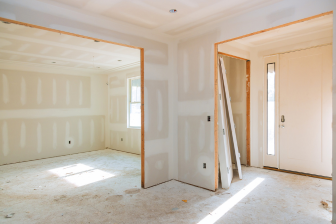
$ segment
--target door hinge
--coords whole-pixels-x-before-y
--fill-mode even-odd
[[[223,135],[225,135],[225,130],[223,128]]]
[[[227,171],[228,175],[230,171],[229,168],[230,167],[227,167]]]

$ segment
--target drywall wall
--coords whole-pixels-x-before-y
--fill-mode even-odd
[[[105,149],[105,115],[107,108],[107,87],[106,83],[107,79],[107,75],[91,75],[84,71],[69,70],[55,66],[28,64],[17,62],[8,63],[4,61],[0,61],[0,84],[2,91],[0,91],[0,131],[1,151],[0,164],[5,164],[51,157],[95,150]]]
[[[219,55],[219,57],[223,57],[224,62],[226,71],[226,75],[228,84],[229,91],[231,99],[231,104],[236,135],[237,137],[238,149],[241,156],[240,157],[241,164],[246,165],[247,158],[246,155],[246,61],[225,56]],[[234,146],[232,137],[230,137],[230,141],[231,157],[232,162],[236,164],[236,159],[234,150]],[[229,126],[230,131],[232,126]]]
[[[113,73],[108,76],[109,94],[108,98],[109,98],[108,126],[109,128],[109,143],[108,147],[114,149],[137,154],[141,155],[141,129],[135,128],[128,128],[127,125],[127,78],[138,77],[141,75],[140,70],[140,66],[135,68],[129,69],[118,72]]]
[[[178,137],[179,161],[179,179],[186,182],[209,189],[215,189],[215,180],[213,175],[214,165],[214,142],[213,123],[206,121],[206,116],[214,117],[214,43],[222,41],[305,18],[336,9],[335,1],[328,0],[318,1],[319,2],[310,0],[306,1],[301,0],[293,1],[285,0],[275,4],[240,15],[233,17],[221,22],[211,25],[207,25],[195,30],[191,31],[180,39],[178,47],[178,57],[179,93],[178,102],[179,106],[178,111],[179,133]],[[262,154],[264,141],[263,130],[263,81],[256,77],[251,76],[251,86],[256,86],[253,91],[251,89],[251,149],[256,153],[251,158],[251,164],[258,167],[262,162]],[[240,56],[244,58],[250,59],[245,49],[238,49],[243,51]],[[206,161],[207,169],[212,171],[208,173],[201,167]],[[251,72],[253,72],[253,61],[251,64]],[[253,52],[250,54],[257,54],[257,52]]]
[[[176,73],[176,56],[177,44],[165,35],[160,35],[141,28],[123,23],[118,23],[98,15],[86,14],[70,9],[48,4],[42,1],[32,0],[27,1],[13,0],[14,1],[0,0],[0,17],[11,19],[42,26],[96,38],[144,48],[145,90],[145,100],[144,98],[145,116],[145,187],[149,187],[161,183],[170,179],[177,179],[177,142],[176,138],[177,128],[176,106],[177,102]],[[161,94],[161,98],[156,97],[159,90]]]

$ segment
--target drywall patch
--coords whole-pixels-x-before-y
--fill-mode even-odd
[[[24,105],[26,104],[26,83],[24,78],[22,76],[21,81],[21,104]]]
[[[91,133],[90,137],[90,141],[91,147],[93,146],[95,139],[95,135],[94,137],[95,133],[95,128],[93,119],[91,119],[90,126],[90,133]]]
[[[81,146],[83,142],[83,126],[82,121],[80,118],[78,121],[78,142],[79,146]]]
[[[199,86],[198,90],[201,91],[203,91],[204,87],[205,72],[204,69],[204,62],[206,61],[205,58],[204,48],[202,46],[199,51],[199,75],[198,88]]]
[[[69,105],[70,103],[70,84],[68,79],[66,82],[66,105]]]
[[[80,81],[79,88],[79,105],[81,106],[83,103],[83,85],[82,81]]]
[[[127,121],[127,96],[125,95],[116,95],[114,96],[110,96],[110,109],[111,107],[110,114],[110,123],[119,123],[119,124],[128,122]]]
[[[37,91],[37,104],[41,104],[42,102],[42,82],[40,78],[38,78]]]
[[[146,131],[145,139],[148,140],[162,139],[168,137],[169,129],[169,118],[168,113],[169,109],[168,102],[168,80],[146,80],[145,85],[145,116],[151,119],[145,119],[145,133]]]
[[[53,124],[53,149],[56,149],[57,147],[57,124],[55,121]]]
[[[57,80],[53,79],[53,105],[56,105],[57,101],[57,86],[56,81]]]
[[[41,125],[38,121],[37,128],[37,152],[40,153],[41,153],[42,149],[42,134]]]
[[[101,136],[100,134],[101,138],[100,136],[100,141],[103,142],[105,138],[105,122],[104,118],[101,118]]]
[[[189,86],[189,61],[188,54],[185,50],[183,53],[183,88],[184,92],[188,92]]]
[[[3,101],[6,105],[9,101],[9,92],[8,79],[6,75],[4,74],[2,75],[3,85]]]
[[[24,148],[26,144],[26,126],[24,122],[22,122],[21,125],[21,129],[20,144],[21,148]]]
[[[8,132],[8,126],[6,120],[3,124],[2,129],[2,133],[3,149],[3,155],[6,156],[8,155],[9,151],[9,147]]]

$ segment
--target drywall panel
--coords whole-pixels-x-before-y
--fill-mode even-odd
[[[199,120],[207,120],[201,116],[204,114],[214,116],[214,104],[213,100],[214,90],[214,43],[237,37],[262,30],[298,20],[336,9],[335,1],[328,0],[316,1],[310,0],[306,1],[300,0],[295,1],[285,0],[272,5],[230,18],[224,21],[214,24],[205,26],[201,28],[190,32],[179,41],[178,49],[179,99],[178,97],[179,105],[178,115],[180,119],[182,114],[189,116],[195,115],[199,116]],[[259,68],[252,59],[253,55],[257,56],[259,52],[251,50],[250,54],[251,64],[251,85],[256,87],[252,90],[251,88],[251,150],[255,152],[251,157],[251,161],[252,165],[257,166],[262,163],[262,153],[264,141],[263,121],[264,117],[263,110],[263,80],[258,76],[254,76],[253,69]],[[207,151],[208,159],[213,161],[209,168],[214,170],[214,154],[211,150],[214,148],[213,134],[205,148],[206,150],[200,151],[198,147],[182,147],[182,143],[186,134],[179,129],[179,179],[192,184],[199,184],[199,178],[205,181],[200,186],[214,190],[214,176],[201,173],[197,171],[198,167],[190,172],[190,170],[185,168],[181,168],[180,165],[187,167],[197,163],[198,159],[205,161],[203,154]],[[194,131],[187,133],[192,142],[198,140],[198,131]],[[182,156],[187,152],[194,157],[191,161],[186,161]],[[179,127],[187,126],[184,118],[179,120]],[[206,90],[202,92],[197,89],[203,85]],[[211,83],[207,89],[208,83]]]
[[[145,34],[144,29],[139,29],[134,26],[121,25],[116,23],[108,23],[99,16],[84,14],[80,12],[62,8],[39,1],[33,0],[23,1],[8,1],[0,0],[0,16],[7,18],[55,29],[115,42],[144,48],[145,94],[145,124],[149,128],[145,130],[145,187],[149,187],[171,179],[177,179],[177,162],[176,158],[177,142],[176,138],[177,134],[177,126],[176,107],[177,103],[176,70],[176,57],[174,57],[177,47],[176,43],[168,40],[170,38],[159,38],[164,35],[155,36],[151,31],[151,35]],[[160,100],[156,95],[158,90],[158,86],[162,87]],[[105,100],[106,110],[109,100]],[[162,104],[162,108],[157,106],[160,101]],[[158,119],[152,119],[151,116],[155,116]],[[161,129],[157,134],[157,128]],[[109,113],[104,113],[107,117]]]
[[[39,159],[57,156],[66,155],[82,152],[104,149],[105,145],[105,116],[101,115],[95,116],[87,116],[43,118],[31,119],[27,118],[9,119],[0,120],[0,139],[1,148],[0,165],[19,162]]]
[[[231,99],[232,110],[236,133],[239,152],[241,156],[240,158],[241,164],[246,165],[246,112],[246,61],[225,56],[219,56],[223,57],[226,71],[226,75]],[[232,151],[231,154],[232,162],[236,164],[236,160],[234,151]],[[234,150],[233,139],[230,137],[230,149]]]
[[[141,129],[133,128],[128,128],[127,125],[127,78],[138,77],[141,75],[140,70],[140,66],[136,68],[129,69],[122,71],[113,73],[109,75],[109,113],[109,123],[110,141],[108,147],[114,149],[137,154],[141,155]]]

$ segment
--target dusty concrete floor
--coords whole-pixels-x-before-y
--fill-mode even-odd
[[[244,180],[235,179],[230,189],[213,192],[178,182],[172,181],[147,189],[140,189],[140,156],[111,150],[102,150],[98,151],[9,165],[0,166],[0,223],[196,223],[209,216],[218,207],[227,203],[244,188],[258,178],[263,178],[262,182],[223,215],[216,223],[330,223],[332,213],[323,207],[319,201],[323,200],[330,204],[331,198],[331,181],[266,170],[257,168],[243,167]],[[105,179],[88,184],[84,181],[93,180],[98,177],[102,179],[103,175]],[[16,213],[12,218],[4,218],[9,213]],[[108,178],[111,174],[116,176]],[[181,201],[187,199],[187,203]]]

